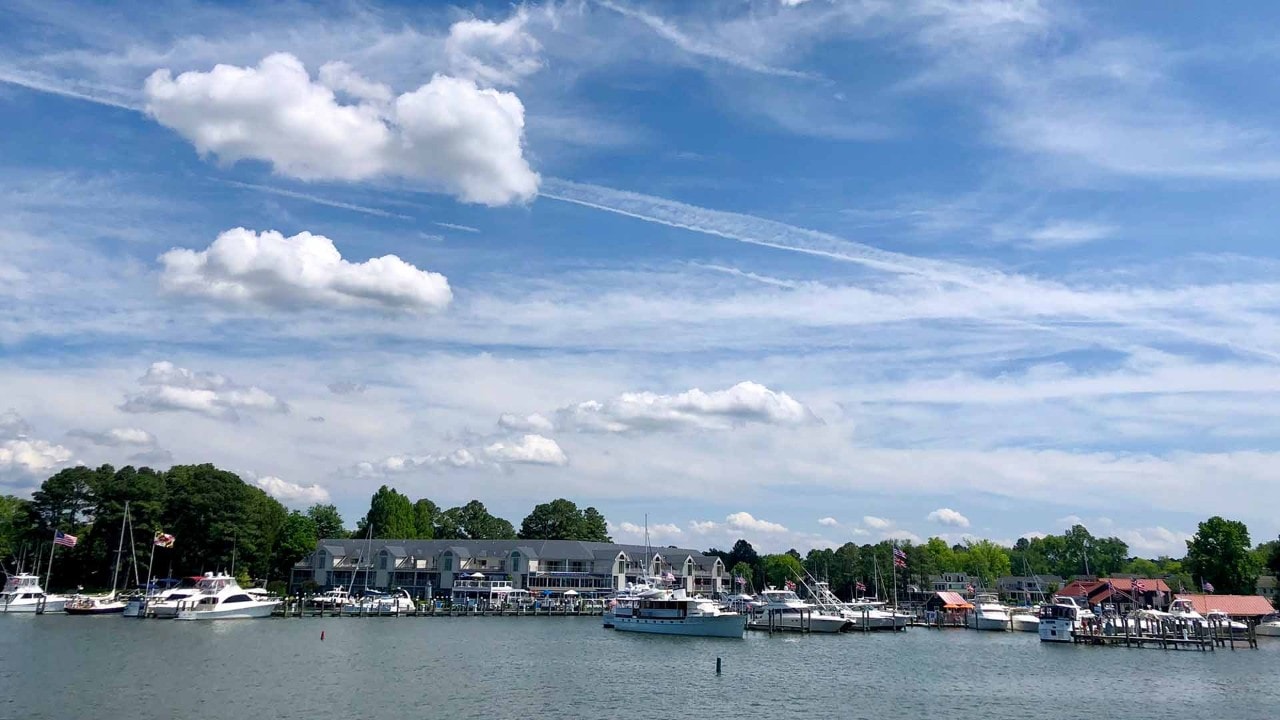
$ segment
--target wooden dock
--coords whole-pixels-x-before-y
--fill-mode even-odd
[[[276,617],[295,618],[330,618],[337,617],[352,618],[375,617],[497,617],[501,616],[520,617],[587,617],[603,615],[603,608],[592,606],[519,606],[487,607],[438,605],[434,603],[418,605],[415,609],[401,612],[376,612],[364,607],[353,610],[312,603],[308,598],[287,598],[272,615]]]
[[[1072,633],[1072,639],[1075,644],[1146,649],[1212,651],[1219,649],[1257,649],[1256,623],[1250,622],[1242,635],[1224,623],[1216,621],[1199,622],[1175,618],[1142,618],[1133,623],[1121,620],[1100,622],[1092,624],[1084,630]]]

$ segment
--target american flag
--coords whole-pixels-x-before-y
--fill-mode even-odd
[[[1211,593],[1215,592],[1214,586],[1208,581],[1204,581],[1202,584],[1202,589],[1207,592]]]
[[[60,531],[55,531],[55,535],[53,541],[54,545],[59,545],[70,548],[74,548],[77,544],[78,538],[73,535],[63,533]]]
[[[746,585],[746,580],[743,576],[739,575],[735,577],[735,582],[740,586]]]
[[[786,589],[792,591],[796,590],[796,584],[790,580],[786,580],[785,585]]]
[[[663,579],[668,582],[674,582],[676,578],[671,572],[668,572],[663,575]]]
[[[893,551],[894,557],[894,563],[895,567],[903,568],[907,567],[907,557],[905,552],[901,548],[895,547]]]
[[[975,590],[975,589],[972,583],[968,584],[966,589],[969,594],[973,594]]]
[[[1135,579],[1132,584],[1133,590],[1136,594],[1141,594],[1145,593],[1146,589],[1144,584],[1141,579]]]
[[[867,589],[867,587],[863,581],[860,580],[855,583],[855,588],[857,592],[865,592]]]

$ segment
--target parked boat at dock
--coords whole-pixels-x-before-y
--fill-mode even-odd
[[[619,631],[657,634],[708,637],[742,638],[745,628],[745,616],[722,608],[711,599],[688,596],[683,588],[673,591],[655,588],[614,598],[607,625]]]
[[[60,595],[47,595],[41,587],[37,576],[24,573],[9,575],[3,590],[0,594],[0,614],[17,613],[56,613],[64,610],[67,599]]]
[[[1040,624],[1039,607],[1033,607],[1031,608],[1018,608],[1011,610],[1010,623],[1013,631],[1018,632],[1028,632],[1035,633],[1039,631]]]
[[[69,599],[64,606],[65,613],[69,615],[94,615],[117,614],[123,613],[126,609],[127,601],[120,599],[114,591],[107,594],[94,596],[84,595],[76,595]]]
[[[239,586],[234,578],[225,574],[206,573],[198,585],[199,594],[178,602],[177,620],[207,620],[268,618],[281,600],[274,598],[264,598],[256,593],[252,594]]]
[[[1009,609],[999,602],[995,595],[983,594],[976,597],[974,604],[975,608],[968,616],[966,620],[967,626],[973,629],[988,631],[1008,631],[1010,627],[1010,614]]]
[[[748,622],[748,628],[762,630],[790,630],[833,633],[851,630],[854,626],[853,621],[843,616],[825,613],[815,606],[800,599],[793,590],[769,588],[759,594],[757,599],[760,603]]]
[[[1041,606],[1039,618],[1039,637],[1042,642],[1057,642],[1068,643],[1072,642],[1076,633],[1082,631],[1085,622],[1093,619],[1095,614],[1075,598],[1058,596],[1053,598],[1052,603]]]
[[[417,607],[414,601],[407,591],[402,588],[390,593],[385,593],[367,589],[365,596],[358,601],[348,601],[342,608],[341,613],[349,615],[399,615],[411,612]]]

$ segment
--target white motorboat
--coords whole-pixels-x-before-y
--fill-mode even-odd
[[[1191,600],[1187,599],[1176,599],[1170,606],[1166,616],[1178,620],[1190,621],[1194,623],[1204,623],[1205,617],[1195,610],[1194,606]]]
[[[1010,623],[1013,631],[1020,632],[1028,632],[1035,633],[1039,631],[1040,624],[1039,609],[1035,607],[1030,608],[1019,608],[1011,610]]]
[[[800,581],[808,591],[810,597],[809,601],[819,613],[842,617],[852,622],[851,630],[905,630],[910,619],[908,615],[886,609],[886,603],[875,599],[861,598],[849,603],[843,602],[831,591],[828,582],[811,579]]]
[[[1257,626],[1255,631],[1258,636],[1280,637],[1280,614],[1273,614],[1263,617]]]
[[[415,603],[408,591],[403,589],[399,589],[391,593],[384,593],[367,589],[365,596],[358,602],[348,601],[342,608],[342,613],[350,615],[396,615],[403,614],[413,611],[416,607]]]
[[[240,587],[234,578],[225,574],[206,573],[198,585],[198,594],[179,602],[176,620],[203,620],[248,619],[270,617],[273,611],[281,601],[277,598],[253,594]]]
[[[815,606],[802,600],[790,589],[779,590],[774,588],[768,588],[757,597],[760,602],[748,623],[748,628],[760,630],[778,629],[783,630],[804,630],[814,632],[834,633],[853,629],[854,625],[853,621],[843,616],[825,613]]]
[[[709,637],[742,638],[745,628],[745,615],[722,609],[716,602],[707,598],[691,597],[681,588],[674,591],[662,589],[649,589],[619,596],[610,605],[610,626],[619,631],[658,634]]]
[[[1248,627],[1245,623],[1233,620],[1223,611],[1212,608],[1204,617],[1207,624],[1212,627],[1215,626],[1220,633],[1225,631],[1235,635],[1245,635],[1248,631]]]
[[[1010,612],[994,595],[982,594],[975,599],[974,610],[967,614],[966,622],[967,626],[973,629],[988,631],[1008,631],[1010,627]]]
[[[185,577],[175,587],[162,591],[147,598],[144,612],[160,619],[171,619],[176,617],[180,603],[200,593],[199,584],[204,578],[200,576]]]
[[[338,610],[351,601],[350,595],[348,590],[344,588],[334,588],[314,597],[311,602],[315,605],[322,608],[329,609]]]
[[[1060,596],[1055,596],[1051,604],[1041,605],[1039,617],[1039,634],[1041,642],[1072,642],[1075,634],[1082,631],[1085,623],[1093,620],[1094,614],[1085,604],[1075,598]]]
[[[18,573],[9,576],[3,589],[0,593],[0,614],[17,613],[35,613],[40,612],[51,613],[63,611],[67,600],[64,596],[46,594],[41,587],[37,576],[23,573]]]

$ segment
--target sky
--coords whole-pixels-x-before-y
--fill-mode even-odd
[[[740,537],[767,551],[937,536],[1012,541],[1083,524],[1126,541],[1136,556],[1181,555],[1198,522],[1216,513],[1247,522],[1257,543],[1280,533],[1280,251],[1276,243],[1280,146],[1277,6],[916,0],[724,0],[690,3],[611,0],[450,5],[414,3],[78,3],[14,0],[0,10],[0,489],[26,495],[53,472],[72,465],[210,463],[235,471],[293,508],[333,501],[352,525],[382,483],[448,507],[476,498],[517,525],[534,504],[562,496],[603,511],[616,539],[660,544],[724,548]]]

